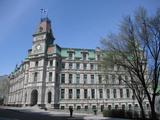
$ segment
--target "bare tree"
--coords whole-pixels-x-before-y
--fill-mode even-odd
[[[133,69],[138,69],[136,60],[132,59],[135,58],[139,58],[138,54],[137,54],[138,52],[142,54],[142,52],[141,50],[137,50],[137,53],[132,55],[131,56],[130,50],[132,50],[131,47],[132,45],[130,44],[134,44],[135,40],[134,42],[130,39],[127,40],[123,39],[121,41],[120,36],[116,36],[112,35],[110,36],[109,36],[107,40],[105,38],[102,42],[102,44],[104,47],[103,51],[104,50],[106,51],[103,57],[102,65],[104,69],[104,71],[107,71],[109,66],[114,66],[114,65],[123,67],[125,69],[122,73],[122,70],[117,71],[116,74],[126,75],[130,77],[130,79],[126,78],[121,78],[121,79],[125,84],[128,87],[133,91],[133,98],[134,96],[137,100],[141,109],[141,114],[144,119],[145,119],[145,115],[143,106],[144,94],[144,90],[140,83],[138,79],[135,75]],[[128,22],[128,18],[125,18],[126,22]],[[145,69],[145,64],[143,65]]]
[[[0,104],[6,104],[6,101],[8,96],[9,84],[8,76],[6,75],[2,76],[0,76],[0,97],[1,103]]]
[[[135,14],[136,15],[132,18],[129,16],[125,17],[122,23],[121,22],[120,30],[118,34],[112,34],[107,37],[107,38],[102,40],[102,44],[103,48],[102,48],[105,52],[102,64],[104,69],[109,65],[111,64],[115,64],[124,67],[127,72],[130,75],[131,79],[129,80],[124,80],[127,86],[132,89],[135,96],[139,104],[141,109],[142,116],[144,119],[144,111],[143,104],[144,94],[141,96],[140,92],[144,91],[145,95],[146,95],[150,105],[150,107],[152,119],[156,119],[155,104],[155,98],[159,91],[157,91],[159,75],[160,75],[160,10],[157,10],[157,14],[151,17],[148,16],[146,10],[143,8],[139,8]]]

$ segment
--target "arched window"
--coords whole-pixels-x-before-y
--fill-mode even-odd
[[[123,104],[122,106],[122,110],[125,110],[125,105]]]
[[[118,105],[115,105],[115,109],[117,110],[118,109]]]

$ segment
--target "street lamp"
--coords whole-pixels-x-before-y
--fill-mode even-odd
[[[133,105],[133,117],[134,119],[135,109],[135,97],[136,96],[132,95]]]
[[[89,112],[89,104],[90,96],[88,96],[88,114]],[[91,106],[91,105],[90,104],[90,106]]]

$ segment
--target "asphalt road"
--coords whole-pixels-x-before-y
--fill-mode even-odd
[[[37,113],[33,112],[23,112],[16,110],[4,109],[0,108],[0,120],[83,120],[83,118],[77,117],[62,116],[52,115],[53,116],[45,114],[40,112],[39,113],[35,112]]]

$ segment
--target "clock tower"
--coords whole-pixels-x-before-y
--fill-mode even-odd
[[[46,18],[42,18],[35,33],[33,35],[33,41],[32,50],[32,54],[45,54],[47,50],[48,46],[52,45],[55,39],[52,33],[51,24],[51,22],[48,17]]]
[[[44,17],[46,18],[41,18],[41,20],[34,34],[33,35],[32,46],[32,50],[30,50],[29,55],[29,74],[28,72],[31,88],[30,86],[31,91],[35,90],[38,92],[38,96],[36,99],[38,105],[42,107],[44,107],[46,102],[46,94],[49,95],[45,92],[48,92],[48,86],[46,85],[47,83],[49,73],[47,72],[48,58],[49,60],[48,56],[47,51],[49,47],[53,47],[53,43],[55,39],[52,33],[51,22],[48,17]],[[54,78],[53,76],[53,80],[50,82],[50,86],[53,86],[49,89],[54,93]],[[54,76],[55,72],[56,71],[52,70],[52,75]],[[31,98],[35,98],[32,96],[37,96],[35,95],[31,96]],[[52,100],[52,104],[54,104],[54,100]],[[33,102],[32,100],[31,105]]]

